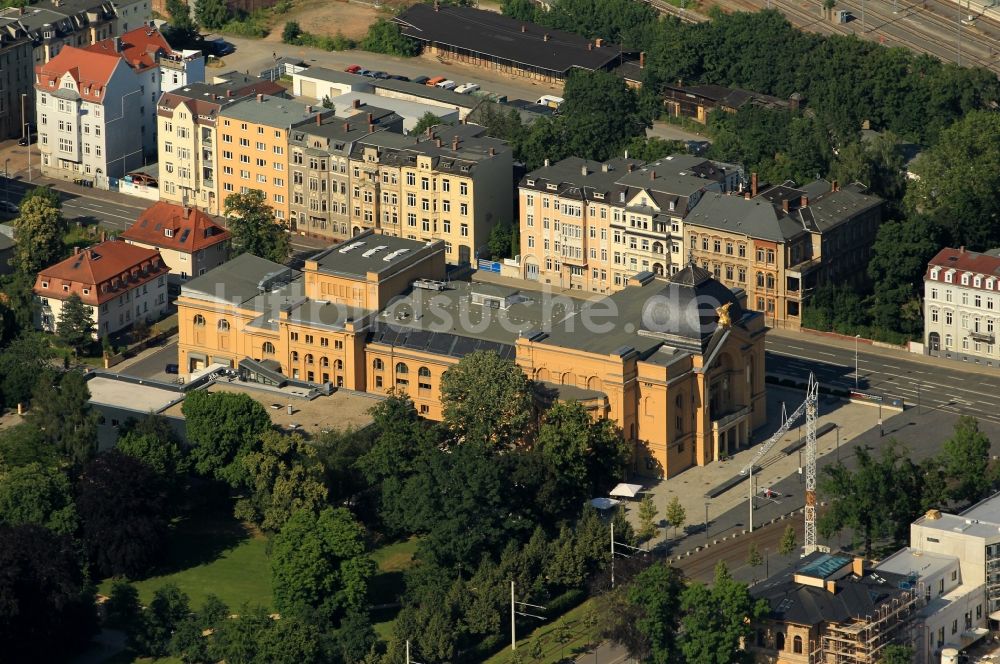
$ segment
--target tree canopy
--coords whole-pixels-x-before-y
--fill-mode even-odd
[[[185,417],[187,437],[191,445],[189,453],[197,472],[223,480],[235,487],[245,484],[248,479],[246,470],[241,461],[244,455],[258,446],[261,436],[272,427],[270,417],[261,404],[245,393],[211,392],[196,390],[187,395],[182,405],[182,412]]]
[[[400,57],[411,57],[417,55],[420,50],[419,44],[401,33],[399,26],[396,22],[387,20],[383,18],[379,18],[370,26],[366,35],[359,44],[360,49],[373,52]]]
[[[80,297],[75,293],[71,293],[69,297],[64,301],[59,316],[57,326],[57,332],[60,338],[76,352],[91,344],[93,340],[94,322],[91,307],[83,303]]]
[[[97,414],[89,404],[90,394],[84,375],[78,371],[68,371],[60,374],[42,373],[33,393],[32,404],[25,421],[38,430],[44,443],[56,451],[77,468],[92,458],[97,449]]]
[[[276,219],[273,208],[268,204],[264,192],[257,189],[253,189],[246,193],[232,193],[225,198],[225,212],[227,219],[227,226],[232,235],[232,245],[235,255],[247,253],[282,264],[288,256],[290,248],[285,224]]]
[[[19,216],[13,221],[16,243],[11,265],[24,274],[33,275],[43,268],[53,264],[62,258],[64,249],[63,240],[67,227],[58,205],[45,195],[36,195],[28,198],[21,203]]]
[[[10,526],[33,524],[43,526],[58,534],[73,535],[77,526],[77,517],[70,483],[65,474],[56,468],[44,466],[36,461],[25,465],[3,470],[0,463],[0,524]]]

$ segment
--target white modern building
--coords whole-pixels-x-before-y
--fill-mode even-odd
[[[997,327],[1000,322],[1000,251],[995,250],[985,253],[972,252],[963,248],[943,248],[929,263],[924,279],[924,336],[925,352],[931,355],[989,366],[1000,366],[1000,347],[996,342]]]
[[[38,123],[38,145],[43,173],[52,177],[88,181],[100,188],[109,188],[114,180],[156,159],[156,107],[160,92],[204,78],[204,61],[199,52],[174,52],[156,29],[143,26],[120,37],[104,40],[86,48],[66,47],[50,61],[36,68],[36,115]]]

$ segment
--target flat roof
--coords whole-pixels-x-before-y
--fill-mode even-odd
[[[222,303],[241,305],[257,297],[263,293],[270,292],[275,284],[284,284],[289,283],[299,277],[301,273],[275,262],[246,253],[240,255],[200,276],[181,285],[181,294],[212,300]]]
[[[371,88],[372,79],[347,72],[330,69],[323,67],[313,66],[292,74],[293,78],[297,77],[302,78],[320,80],[336,83],[347,84],[354,86],[365,87]]]
[[[514,19],[495,12],[460,6],[436,6],[417,2],[393,19],[401,25],[403,35],[428,43],[440,44],[533,68],[563,74],[575,67],[591,70],[602,69],[620,58],[620,46],[604,42],[599,49],[594,41],[576,34],[548,28],[528,22]]]
[[[220,112],[220,117],[224,117],[272,127],[288,128],[304,120],[310,120],[315,121],[315,116],[319,114],[330,114],[329,109],[314,105],[310,105],[280,97],[268,95],[261,95],[257,97],[245,98],[225,107]]]
[[[301,430],[310,434],[318,434],[327,431],[364,428],[373,422],[368,410],[383,399],[383,396],[339,389],[328,396],[322,395],[310,400],[276,389],[267,389],[246,383],[215,381],[205,388],[210,393],[225,392],[246,394],[265,407],[274,424],[286,430]],[[183,419],[182,404],[177,403],[163,414]],[[289,404],[294,408],[290,416],[286,410]]]
[[[116,379],[98,374],[86,382],[91,395],[89,402],[97,404],[117,407],[143,413],[160,412],[183,397],[183,393],[178,390],[161,387],[152,382]]]
[[[364,277],[369,273],[379,274],[397,269],[402,265],[409,263],[423,249],[438,243],[443,250],[443,241],[424,242],[368,232],[331,247],[307,259],[306,263],[315,262],[321,272],[358,277]]]
[[[904,547],[883,560],[876,566],[877,570],[889,572],[905,576],[915,575],[919,578],[925,578],[939,574],[951,567],[959,564],[959,560],[956,556],[952,556],[926,552],[912,547]]]
[[[380,96],[367,92],[353,91],[333,97],[330,101],[339,117],[356,112],[353,106],[356,99],[363,106],[379,107],[390,110],[404,118],[404,124],[408,129],[413,127],[427,112],[448,121],[458,120],[458,110],[445,108],[441,106],[421,103],[387,96]]]
[[[376,92],[381,89],[420,97],[433,100],[460,108],[470,109],[478,105],[481,99],[471,94],[462,94],[449,90],[410,81],[402,81],[395,79],[376,79],[371,81],[370,87]]]

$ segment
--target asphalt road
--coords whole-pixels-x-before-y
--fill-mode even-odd
[[[848,389],[855,388],[903,398],[907,404],[927,409],[971,415],[1000,425],[1000,368],[995,373],[979,370],[959,362],[931,361],[902,352],[859,344],[857,356],[858,373],[855,373],[855,353],[853,348],[824,343],[805,336],[770,333],[767,340],[767,369],[769,373],[787,374],[804,380],[811,370],[822,384]]]
[[[165,370],[166,364],[176,364],[178,360],[177,347],[178,343],[177,336],[151,353],[147,352],[139,359],[123,368],[116,368],[117,372],[140,378],[145,378],[171,382],[176,379],[176,375],[167,374]]]

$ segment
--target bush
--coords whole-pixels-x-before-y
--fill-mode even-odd
[[[306,32],[302,32],[299,36],[298,43],[304,45],[319,48],[328,51],[338,51],[349,50],[355,48],[356,43],[339,32],[333,37],[318,35]]]
[[[419,53],[420,48],[418,43],[402,34],[398,25],[385,19],[380,18],[370,26],[368,33],[360,43],[360,48],[373,52],[403,57],[412,57]]]
[[[287,21],[285,24],[282,34],[282,42],[288,44],[294,44],[299,43],[299,39],[302,34],[301,28],[298,22],[294,21]]]
[[[251,14],[243,14],[236,18],[228,22],[219,29],[219,32],[246,37],[261,38],[266,37],[269,33],[269,29],[265,26],[266,16],[263,12],[259,11]]]

